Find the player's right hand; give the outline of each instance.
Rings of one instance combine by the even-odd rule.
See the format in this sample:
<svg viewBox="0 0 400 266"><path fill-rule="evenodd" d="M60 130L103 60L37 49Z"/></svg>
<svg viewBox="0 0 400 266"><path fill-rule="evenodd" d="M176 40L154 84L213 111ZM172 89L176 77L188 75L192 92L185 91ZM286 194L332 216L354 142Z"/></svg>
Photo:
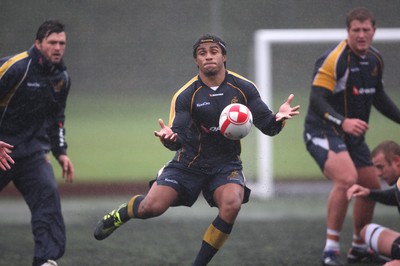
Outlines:
<svg viewBox="0 0 400 266"><path fill-rule="evenodd" d="M169 141L171 142L175 142L177 138L177 133L174 133L171 129L171 128L165 125L162 119L159 119L158 121L161 128L159 131L154 131L154 135L159 138L161 142Z"/></svg>
<svg viewBox="0 0 400 266"><path fill-rule="evenodd" d="M342 128L345 133L356 136L360 136L364 134L365 134L368 129L368 124L364 121L359 119L353 118L347 118L343 120L342 124Z"/></svg>
<svg viewBox="0 0 400 266"><path fill-rule="evenodd" d="M4 171L11 169L11 165L9 164L13 164L15 163L14 161L9 154L13 151L10 150L14 147L6 142L0 141L0 169L2 169Z"/></svg>

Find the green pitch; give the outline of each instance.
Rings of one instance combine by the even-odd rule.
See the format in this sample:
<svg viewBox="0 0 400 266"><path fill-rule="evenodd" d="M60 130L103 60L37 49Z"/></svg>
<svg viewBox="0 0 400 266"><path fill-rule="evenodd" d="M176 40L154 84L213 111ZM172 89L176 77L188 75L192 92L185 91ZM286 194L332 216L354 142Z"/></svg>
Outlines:
<svg viewBox="0 0 400 266"><path fill-rule="evenodd" d="M94 98L82 95L76 95L72 94L67 105L67 140L69 144L69 154L74 163L77 182L110 181L143 181L154 177L158 170L169 160L173 157L174 153L164 148L153 134L154 130L159 130L158 118L162 118L167 123L169 119L170 97L149 95L99 95ZM274 176L279 179L302 178L321 178L320 171L305 149L302 138L304 116L308 106L308 91L295 93L295 104L301 104L301 115L289 120L283 131L273 138L273 158ZM398 139L398 132L399 126L385 118L374 110L371 122L371 128L367 136L371 147L384 139ZM252 179L256 173L256 152L257 146L255 134L257 130L253 127L252 131L242 142L242 157L247 178ZM279 91L274 93L273 111L287 98L288 93ZM61 171L57 166L55 170L58 176Z"/></svg>
<svg viewBox="0 0 400 266"><path fill-rule="evenodd" d="M181 266L190 265L200 246L203 233L217 214L217 209L209 207L202 198L191 208L183 207L171 208L163 216L147 220L132 220L103 241L96 241L93 236L94 225L104 214L129 198L124 198L64 198L62 204L67 227L67 250L59 265L132 265L153 266L166 265ZM324 244L325 224L325 208L326 200L324 196L309 195L302 197L280 197L267 201L258 201L254 198L243 206L230 237L224 246L209 265L214 266L253 266L272 265L277 266L320 265L320 258ZM32 236L29 223L29 212L24 202L2 199L0 207L6 215L0 220L0 229L2 240L0 244L0 266L23 266L30 265L33 246ZM397 208L377 205L374 222L399 230ZM342 234L342 254L346 253L351 241L351 219L348 215Z"/></svg>

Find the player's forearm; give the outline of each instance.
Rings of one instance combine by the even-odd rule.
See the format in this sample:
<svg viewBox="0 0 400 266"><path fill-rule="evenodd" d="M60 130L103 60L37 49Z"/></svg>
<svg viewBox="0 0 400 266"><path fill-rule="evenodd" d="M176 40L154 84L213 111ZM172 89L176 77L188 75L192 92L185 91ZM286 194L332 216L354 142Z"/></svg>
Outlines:
<svg viewBox="0 0 400 266"><path fill-rule="evenodd" d="M397 206L397 201L395 193L396 189L396 187L394 187L389 189L383 190L375 189L371 189L368 197L373 200L381 203L387 205L393 206Z"/></svg>
<svg viewBox="0 0 400 266"><path fill-rule="evenodd" d="M341 125L344 119L344 117L340 114L334 110L334 109L329 103L327 99L331 93L331 92L326 89L318 87L313 87L312 90L310 97L310 106L313 111L317 114L322 117L326 120L330 122L339 126Z"/></svg>
<svg viewBox="0 0 400 266"><path fill-rule="evenodd" d="M382 91L376 95L374 101L374 106L384 115L390 119L398 123L400 123L400 110L384 91Z"/></svg>

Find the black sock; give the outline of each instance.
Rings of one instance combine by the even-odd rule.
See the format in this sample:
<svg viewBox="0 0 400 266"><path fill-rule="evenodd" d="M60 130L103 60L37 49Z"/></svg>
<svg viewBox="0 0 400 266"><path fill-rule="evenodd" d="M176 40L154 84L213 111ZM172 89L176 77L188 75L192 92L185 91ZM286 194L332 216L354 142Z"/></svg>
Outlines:
<svg viewBox="0 0 400 266"><path fill-rule="evenodd" d="M202 243L201 248L192 266L203 266L208 264L213 257L223 245L229 236L233 226L233 224L229 224L224 221L218 216L217 217L210 226L209 226L204 235Z"/></svg>

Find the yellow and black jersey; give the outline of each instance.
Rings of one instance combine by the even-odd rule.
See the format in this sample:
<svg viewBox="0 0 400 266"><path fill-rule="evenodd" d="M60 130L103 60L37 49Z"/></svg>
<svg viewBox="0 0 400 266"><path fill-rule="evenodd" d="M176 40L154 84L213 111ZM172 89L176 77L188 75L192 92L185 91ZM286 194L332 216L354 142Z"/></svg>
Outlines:
<svg viewBox="0 0 400 266"><path fill-rule="evenodd" d="M0 59L0 140L7 142L14 146L12 154L14 158L25 157L40 151L48 151L52 150L55 156L66 153L67 145L64 136L64 123L65 117L64 112L68 93L70 86L70 79L63 63L55 65L47 61L34 46L30 50L19 54Z"/></svg>
<svg viewBox="0 0 400 266"><path fill-rule="evenodd" d="M178 134L178 141L172 145L165 145L172 150L177 150L175 160L180 162L189 167L206 167L218 165L222 162L228 162L232 160L240 160L239 156L241 152L240 141L229 140L222 135L219 130L219 118L222 111L226 106L232 103L240 103L246 105L252 113L254 125L265 134L272 136L279 133L284 123L275 121L275 116L269 108L262 100L256 87L252 82L233 72L227 70L225 79L219 87L215 88L211 88L204 84L198 76L194 77L179 90L174 95L171 105L169 126Z"/></svg>
<svg viewBox="0 0 400 266"><path fill-rule="evenodd" d="M400 124L400 111L385 92L383 85L383 72L384 64L380 54L375 48L371 47L366 55L361 57L352 52L346 40L345 40L323 55L316 61L313 75L309 106L307 115L305 121L305 127L307 132L318 131L325 129L331 130L333 126L341 133L341 124L345 118L358 118L368 123L372 106L373 106L384 115L396 122Z"/></svg>

